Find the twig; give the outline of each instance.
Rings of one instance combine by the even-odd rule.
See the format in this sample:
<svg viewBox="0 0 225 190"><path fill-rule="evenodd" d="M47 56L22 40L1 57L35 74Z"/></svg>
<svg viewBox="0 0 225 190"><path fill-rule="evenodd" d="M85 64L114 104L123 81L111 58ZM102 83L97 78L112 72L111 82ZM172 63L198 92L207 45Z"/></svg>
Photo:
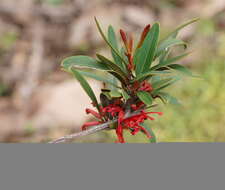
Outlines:
<svg viewBox="0 0 225 190"><path fill-rule="evenodd" d="M67 135L58 139L54 140L48 143L52 144L55 144L67 142L72 140L78 137L89 135L95 133L104 129L109 128L109 125L117 122L118 120L119 119L116 119L112 120L108 122L98 125L94 126L87 130L79 132L69 135ZM139 111L136 111L132 113L127 113L125 116L125 118L129 118L138 114L142 111L141 110L137 110Z"/></svg>

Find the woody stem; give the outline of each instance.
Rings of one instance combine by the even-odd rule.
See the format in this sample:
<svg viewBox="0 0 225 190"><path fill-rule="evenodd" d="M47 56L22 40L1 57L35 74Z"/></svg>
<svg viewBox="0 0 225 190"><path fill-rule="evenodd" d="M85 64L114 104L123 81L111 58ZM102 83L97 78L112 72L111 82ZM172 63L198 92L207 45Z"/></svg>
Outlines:
<svg viewBox="0 0 225 190"><path fill-rule="evenodd" d="M98 125L94 126L87 130L83 131L68 135L65 136L57 139L50 142L48 143L52 144L55 144L68 142L78 137L89 135L105 129L110 127L109 126L109 125L114 123L118 122L118 119L113 119L115 120L112 120L108 122ZM143 110L139 110L131 113L127 113L125 116L125 119L132 117L140 113Z"/></svg>

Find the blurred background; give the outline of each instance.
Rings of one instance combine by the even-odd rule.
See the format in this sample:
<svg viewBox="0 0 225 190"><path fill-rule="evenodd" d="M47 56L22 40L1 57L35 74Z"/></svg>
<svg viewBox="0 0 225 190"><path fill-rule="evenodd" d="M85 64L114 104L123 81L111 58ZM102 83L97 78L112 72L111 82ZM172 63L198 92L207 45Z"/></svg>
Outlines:
<svg viewBox="0 0 225 190"><path fill-rule="evenodd" d="M182 106L166 105L156 109L165 112L163 116L150 123L160 142L225 142L225 136L225 0L219 0L82 0L0 0L0 142L45 142L73 132L79 131L82 124L92 119L84 113L86 107L91 108L90 101L77 82L71 76L60 69L60 63L66 56L83 54L93 56L98 52L108 55L109 53L96 28L94 21L95 15L106 29L109 24L113 25L117 32L121 27L135 34L140 33L145 25L157 21L161 23L161 33L162 37L178 25L196 17L200 17L200 21L183 30L180 34L180 38L190 43L188 50L194 52L180 63L187 65L195 74L201 75L202 79L187 78L167 90L181 101ZM115 142L115 136L113 132L105 131L76 140L75 142ZM126 134L128 142L147 142L146 138L140 134L134 137ZM90 83L97 94L103 85L90 79Z"/></svg>

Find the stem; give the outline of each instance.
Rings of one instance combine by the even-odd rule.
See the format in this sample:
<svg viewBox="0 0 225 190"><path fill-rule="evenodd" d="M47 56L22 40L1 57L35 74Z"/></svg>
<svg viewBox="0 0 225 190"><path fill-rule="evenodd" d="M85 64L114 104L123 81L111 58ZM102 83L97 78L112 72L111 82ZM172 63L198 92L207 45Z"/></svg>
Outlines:
<svg viewBox="0 0 225 190"><path fill-rule="evenodd" d="M116 119L112 120L108 122L98 125L94 126L87 130L83 131L68 135L65 136L57 139L50 142L48 143L52 144L55 144L68 142L78 137L89 135L105 129L110 127L109 126L109 125L117 122L118 120L119 119ZM139 110L137 111L136 111L132 113L126 113L125 118L129 118L134 116L140 113L143 110Z"/></svg>

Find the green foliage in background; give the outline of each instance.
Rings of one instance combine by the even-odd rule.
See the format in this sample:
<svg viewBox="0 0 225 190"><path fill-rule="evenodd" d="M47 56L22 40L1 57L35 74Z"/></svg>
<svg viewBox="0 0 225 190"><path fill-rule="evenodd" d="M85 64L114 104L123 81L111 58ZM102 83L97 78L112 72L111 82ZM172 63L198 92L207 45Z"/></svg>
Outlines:
<svg viewBox="0 0 225 190"><path fill-rule="evenodd" d="M59 5L63 3L65 1L63 0L42 0L42 1L52 5Z"/></svg>

